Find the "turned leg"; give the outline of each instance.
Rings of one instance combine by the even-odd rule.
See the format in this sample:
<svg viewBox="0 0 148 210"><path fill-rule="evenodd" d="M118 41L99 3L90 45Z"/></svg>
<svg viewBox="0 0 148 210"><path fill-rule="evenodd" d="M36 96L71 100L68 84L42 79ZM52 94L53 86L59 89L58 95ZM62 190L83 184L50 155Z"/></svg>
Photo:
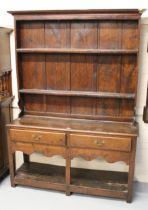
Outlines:
<svg viewBox="0 0 148 210"><path fill-rule="evenodd" d="M132 144L132 151L130 157L129 166L128 181L128 192L126 201L129 203L131 203L132 199L133 184L134 180L134 176L135 162L136 145L136 139L133 139Z"/></svg>

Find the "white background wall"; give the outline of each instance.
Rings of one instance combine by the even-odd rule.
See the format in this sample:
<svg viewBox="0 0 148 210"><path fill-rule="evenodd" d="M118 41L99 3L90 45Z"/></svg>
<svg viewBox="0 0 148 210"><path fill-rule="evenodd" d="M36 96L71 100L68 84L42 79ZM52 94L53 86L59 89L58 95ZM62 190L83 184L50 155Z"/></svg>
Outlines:
<svg viewBox="0 0 148 210"><path fill-rule="evenodd" d="M56 9L97 9L124 8L128 9L133 8L144 9L148 9L148 5L148 0L126 0L122 1L116 0L70 0L27 0L23 1L19 0L3 0L5 1L0 3L0 26L9 27L13 27L13 17L5 11L12 10L38 10L43 9L47 10ZM146 98L146 90L148 78L148 55L147 51L148 39L148 10L143 13L141 20L141 31L140 42L139 65L139 82L138 86L137 111L137 120L139 123L139 136L137 146L136 164L135 179L144 182L148 182L148 124L145 124L142 120L143 108L145 104ZM73 166L76 166L92 168L109 168L119 170L126 170L128 169L126 165L122 163L109 164L104 161L99 159L87 162L81 159L75 159L73 162ZM13 74L12 73L13 93L15 96L15 100L13 104L14 110L14 115L16 118L18 113L17 102L17 85L16 81L15 60L14 37L14 32L11 35L11 55ZM58 157L48 158L44 158L38 155L33 155L32 159L37 160L41 162L51 162L57 164L64 164L65 160ZM17 155L17 160L18 166L22 162L22 157L19 152Z"/></svg>

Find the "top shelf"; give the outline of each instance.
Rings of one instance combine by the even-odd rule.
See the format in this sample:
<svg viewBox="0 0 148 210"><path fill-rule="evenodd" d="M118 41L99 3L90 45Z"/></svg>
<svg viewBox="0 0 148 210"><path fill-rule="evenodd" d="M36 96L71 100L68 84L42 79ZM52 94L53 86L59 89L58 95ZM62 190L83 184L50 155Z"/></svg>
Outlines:
<svg viewBox="0 0 148 210"><path fill-rule="evenodd" d="M81 53L88 54L86 53L99 54L136 54L138 53L138 49L85 49L69 48L60 48L62 49L58 48L18 48L15 50L19 53Z"/></svg>

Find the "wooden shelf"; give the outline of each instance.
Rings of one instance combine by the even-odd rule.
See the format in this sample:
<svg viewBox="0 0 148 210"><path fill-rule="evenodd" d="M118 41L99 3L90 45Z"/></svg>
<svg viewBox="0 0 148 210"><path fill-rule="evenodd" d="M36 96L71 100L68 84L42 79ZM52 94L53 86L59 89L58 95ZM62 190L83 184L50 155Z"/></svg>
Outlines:
<svg viewBox="0 0 148 210"><path fill-rule="evenodd" d="M64 167L58 167L46 164L36 163L31 162L29 163L24 163L16 172L16 177L15 175L14 181L16 184L27 185L34 187L36 187L48 189L55 189L59 190L64 191L66 190L65 181L65 172Z"/></svg>
<svg viewBox="0 0 148 210"><path fill-rule="evenodd" d="M95 189L95 195L99 195L103 191L108 194L104 194L105 196L125 198L127 193L127 173L121 172L104 171L96 170L83 169L75 168L71 168L71 178L72 176L71 183L69 187L69 188L71 192L76 192L85 193L86 189L88 190L88 194L92 194L91 190ZM58 190L64 191L66 190L65 175L65 167L61 166L57 166L39 163L31 162L29 163L25 163L17 170L16 175L14 179L15 184L27 185L35 187L41 187L41 186L47 189L56 189L57 191L57 187L58 185Z"/></svg>
<svg viewBox="0 0 148 210"><path fill-rule="evenodd" d="M127 192L127 184L128 180L127 173L125 172L115 172L111 171L95 170L84 169L76 168L72 168L71 171L71 185L87 187L105 189L103 190L118 191L122 191Z"/></svg>
<svg viewBox="0 0 148 210"><path fill-rule="evenodd" d="M41 94L50 95L67 96L79 96L90 97L107 98L117 98L121 99L119 98L128 99L135 99L135 94L120 93L104 92L99 92L83 91L78 91L62 90L52 90L36 89L20 89L19 92L23 94Z"/></svg>
<svg viewBox="0 0 148 210"><path fill-rule="evenodd" d="M15 50L19 53L81 53L88 54L86 53L99 54L136 54L138 53L138 49L129 50L127 49L84 49L68 48L60 48L62 49L58 48L19 48Z"/></svg>

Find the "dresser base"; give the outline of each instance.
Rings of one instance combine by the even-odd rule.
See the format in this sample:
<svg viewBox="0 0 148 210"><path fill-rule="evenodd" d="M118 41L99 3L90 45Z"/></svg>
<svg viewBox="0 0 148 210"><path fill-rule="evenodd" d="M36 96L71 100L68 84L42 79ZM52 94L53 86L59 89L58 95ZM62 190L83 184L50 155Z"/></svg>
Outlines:
<svg viewBox="0 0 148 210"><path fill-rule="evenodd" d="M11 184L13 187L18 184L34 187L64 191L69 195L73 192L110 197L122 198L129 202L132 200L132 190L134 171L134 164L136 148L137 127L130 123L105 122L79 119L57 118L45 117L24 116L12 122L12 124L8 125L8 136L9 158ZM108 162L112 163L121 161L128 165L128 173L107 171L73 168L71 162L75 157L80 157L88 161L101 157ZM65 160L65 166L56 166L38 163L30 162L30 156L34 153L38 153L47 157L51 157L57 155L62 156ZM23 152L24 164L16 171L16 163L15 154L17 150Z"/></svg>

